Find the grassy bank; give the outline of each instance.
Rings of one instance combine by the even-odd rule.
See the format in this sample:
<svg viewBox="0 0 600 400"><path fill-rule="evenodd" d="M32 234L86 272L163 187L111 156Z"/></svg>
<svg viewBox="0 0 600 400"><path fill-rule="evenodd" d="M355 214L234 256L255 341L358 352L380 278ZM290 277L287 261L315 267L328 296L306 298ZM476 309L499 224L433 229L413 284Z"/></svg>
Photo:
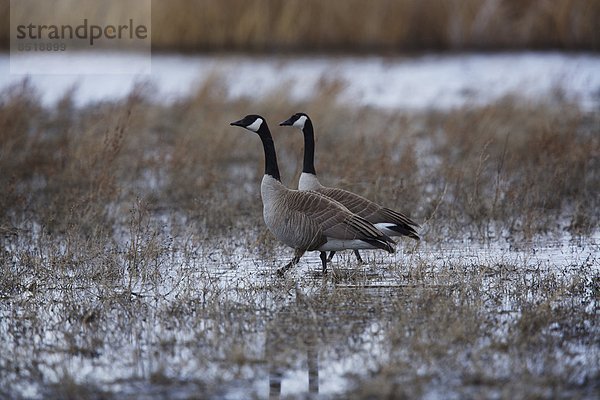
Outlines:
<svg viewBox="0 0 600 400"><path fill-rule="evenodd" d="M532 1L453 0L440 2L433 0L402 0L392 1L334 0L330 1L306 0L279 1L275 0L229 0L221 1L191 0L156 1L152 2L152 42L155 49L166 50L207 51L232 50L277 52L288 51L386 52L443 50L556 49L585 50L598 51L600 39L597 28L600 24L600 2L579 0ZM105 9L90 1L89 15L100 23L113 22L126 13L134 18L139 10ZM6 49L9 42L9 0L1 0L0 5L1 25L5 27L0 34L0 41ZM44 3L28 11L28 15L49 15L57 9L68 10L69 6L55 7L50 3ZM120 3L114 1L112 7L121 7Z"/></svg>

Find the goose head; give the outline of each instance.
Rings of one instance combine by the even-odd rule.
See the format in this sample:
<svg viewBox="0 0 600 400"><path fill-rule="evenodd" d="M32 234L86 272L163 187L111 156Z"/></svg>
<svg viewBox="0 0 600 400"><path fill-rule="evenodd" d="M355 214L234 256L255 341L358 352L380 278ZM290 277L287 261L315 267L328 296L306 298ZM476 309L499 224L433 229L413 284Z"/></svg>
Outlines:
<svg viewBox="0 0 600 400"><path fill-rule="evenodd" d="M307 114L303 113L296 113L289 118L285 121L282 122L278 125L283 126L292 126L298 128L298 129L303 130L305 126L307 121L311 121L310 120Z"/></svg>
<svg viewBox="0 0 600 400"><path fill-rule="evenodd" d="M232 126L238 126L253 132L257 133L261 140L265 154L265 175L269 175L276 180L281 182L277 161L276 153L274 143L266 121L261 115L251 114L240 120L229 123Z"/></svg>
<svg viewBox="0 0 600 400"><path fill-rule="evenodd" d="M244 117L243 119L230 123L231 126L238 126L244 128L253 132L258 133L261 128L265 125L265 119L259 115L251 114Z"/></svg>

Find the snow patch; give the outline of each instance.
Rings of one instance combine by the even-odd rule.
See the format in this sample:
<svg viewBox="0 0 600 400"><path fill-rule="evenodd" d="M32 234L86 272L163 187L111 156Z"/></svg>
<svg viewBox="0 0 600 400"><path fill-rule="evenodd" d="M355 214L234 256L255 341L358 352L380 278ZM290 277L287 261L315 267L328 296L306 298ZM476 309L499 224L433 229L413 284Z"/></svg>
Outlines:
<svg viewBox="0 0 600 400"><path fill-rule="evenodd" d="M136 64L143 66L146 57L130 54L80 53L68 56L57 54L47 64L48 75L32 75L28 77L33 85L41 92L42 102L47 105L53 104L71 88L76 87L75 99L78 105L125 97L139 82L146 82L156 89L157 97L165 103L190 95L207 82L219 77L229 98L251 97L258 98L282 90L295 100L305 100L319 92L325 82L342 82L343 87L339 95L341 101L382 108L419 109L432 108L445 109L472 104L486 104L508 95L517 95L526 99L536 100L559 94L579 102L585 109L592 109L600 105L600 56L593 54L551 53L529 53L430 55L412 58L371 56L367 57L288 57L208 56L154 55L152 59L151 74L118 74L120 66ZM10 57L3 53L0 57L0 90L21 80L27 75L9 74ZM73 75L68 72L73 66L84 67L89 64L102 65L111 75ZM39 55L31 54L19 61L25 64L39 62Z"/></svg>

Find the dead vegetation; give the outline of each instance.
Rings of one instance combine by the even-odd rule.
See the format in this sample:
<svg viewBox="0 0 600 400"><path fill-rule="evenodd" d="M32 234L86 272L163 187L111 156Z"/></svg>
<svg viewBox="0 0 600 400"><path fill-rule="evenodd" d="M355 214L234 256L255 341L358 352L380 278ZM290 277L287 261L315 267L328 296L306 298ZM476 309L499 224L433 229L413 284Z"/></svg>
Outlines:
<svg viewBox="0 0 600 400"><path fill-rule="evenodd" d="M0 227L1 231L0 332L4 338L0 355L0 396L22 397L29 386L37 388L33 397L56 398L162 397L179 392L183 398L220 398L231 388L248 388L248 396L263 397L254 383L268 380L275 396L287 371L308 368L310 373L342 359L362 366L362 373L347 375L350 385L343 398L366 398L403 395L414 398L439 390L461 397L594 397L598 392L597 300L598 288L597 251L561 270L551 262L531 263L526 257L473 264L460 254L431 251L437 244L466 237L472 242L531 242L537 237L571 235L575 249L599 228L600 157L599 116L559 98L532 104L511 96L491 105L440 112L398 113L338 104L336 85L326 85L312 101L300 105L275 94L258 103L248 100L227 101L216 77L193 96L170 106L154 103L152 89L141 86L124 100L75 107L69 94L53 108L43 108L27 82L4 91L0 101ZM423 223L424 248L402 253L395 259L375 259L378 265L344 270L343 255L330 277L276 279L272 272L288 254L263 228L258 190L263 157L255 137L228 127L228 123L251 111L263 114L270 123L280 155L283 182L293 187L300 167L301 136L297 131L278 129L277 122L300 110L308 112L316 124L317 168L324 182L345 187L404 211ZM80 373L92 364L98 373Z"/></svg>
<svg viewBox="0 0 600 400"><path fill-rule="evenodd" d="M220 88L216 78L200 89L196 96L169 106L153 104L151 90L142 86L124 100L113 103L99 103L77 110L67 95L54 109L44 109L37 103L34 91L26 82L4 91L0 113L2 148L0 155L2 192L0 225L5 233L15 232L34 222L50 233L76 232L89 237L128 221L127 211L141 198L152 211L177 210L200 226L207 238L223 231L223 227L260 226L260 208L257 183L262 173L262 154L251 136L230 130L227 123L250 110L264 114L270 122L279 149L283 180L290 186L295 186L301 159L301 135L295 131L278 129L277 123L292 111L305 110L315 120L317 141L316 166L325 183L345 187L403 211L425 224L425 234L434 239L446 234L465 235L481 240L495 237L530 238L535 234L567 230L575 235L587 235L598 227L600 206L598 192L600 186L598 113L581 111L575 104L555 98L534 105L510 96L487 106L467 107L446 112L398 113L342 105L336 102L337 88L325 85L312 101L300 104L269 96L260 104L244 100L228 103Z"/></svg>
<svg viewBox="0 0 600 400"><path fill-rule="evenodd" d="M597 28L600 23L600 2L564 0L544 1L502 0L452 0L441 3L434 0L365 1L361 0L289 0L284 2L276 0L226 0L222 1L188 0L159 1L153 0L152 5L152 45L158 50L217 51L225 50L288 51L396 52L401 51L488 49L544 49L599 50L600 39ZM99 24L118 23L124 16L136 18L142 8L127 10L127 3L112 2L109 10L104 7L98 9L97 2L88 2L87 15ZM69 10L71 0L62 0L62 7L47 2L49 9L40 4L25 13L29 16L36 15L48 16L57 10ZM9 0L1 0L0 5L2 26L9 27ZM0 34L0 41L6 49L9 43L9 32L6 28Z"/></svg>

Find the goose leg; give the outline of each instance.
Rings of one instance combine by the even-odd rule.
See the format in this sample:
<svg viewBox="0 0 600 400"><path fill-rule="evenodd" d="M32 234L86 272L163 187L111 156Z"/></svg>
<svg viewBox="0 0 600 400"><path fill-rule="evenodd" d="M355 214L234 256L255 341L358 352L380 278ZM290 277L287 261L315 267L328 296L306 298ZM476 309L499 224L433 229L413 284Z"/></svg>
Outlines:
<svg viewBox="0 0 600 400"><path fill-rule="evenodd" d="M335 253L336 253L335 251L331 251L328 258L327 257L327 261L331 261L332 260Z"/></svg>
<svg viewBox="0 0 600 400"><path fill-rule="evenodd" d="M321 252L320 253L320 258L322 262L322 270L323 274L326 274L327 272L327 253L323 251Z"/></svg>
<svg viewBox="0 0 600 400"><path fill-rule="evenodd" d="M361 264L363 263L363 261L358 250L354 250L354 253L356 257L358 262ZM328 258L327 257L327 261L331 261L333 257L336 252L335 251L331 251Z"/></svg>
<svg viewBox="0 0 600 400"><path fill-rule="evenodd" d="M360 265L361 263L362 265L363 261L358 250L354 250L354 253Z"/></svg>
<svg viewBox="0 0 600 400"><path fill-rule="evenodd" d="M277 275L281 277L285 274L285 272L293 266L297 264L304 253L306 251L302 250L297 250L299 249L295 250L294 256L290 262L277 270Z"/></svg>

